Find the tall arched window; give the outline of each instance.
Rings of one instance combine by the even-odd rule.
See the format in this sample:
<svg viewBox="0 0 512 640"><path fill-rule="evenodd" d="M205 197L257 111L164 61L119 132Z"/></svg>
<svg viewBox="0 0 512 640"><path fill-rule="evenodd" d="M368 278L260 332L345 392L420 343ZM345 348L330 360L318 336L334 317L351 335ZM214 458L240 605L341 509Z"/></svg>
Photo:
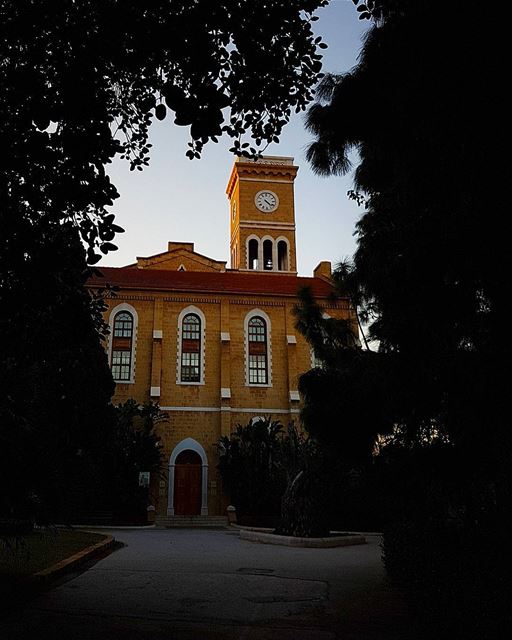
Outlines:
<svg viewBox="0 0 512 640"><path fill-rule="evenodd" d="M248 269L255 270L259 268L258 265L259 241L255 238L251 238L248 243Z"/></svg>
<svg viewBox="0 0 512 640"><path fill-rule="evenodd" d="M134 322L132 314L126 311L120 311L114 316L111 358L111 367L114 380L119 381L130 381L131 378L133 337Z"/></svg>
<svg viewBox="0 0 512 640"><path fill-rule="evenodd" d="M277 245L278 259L278 270L283 271L289 271L288 260L288 246L285 240L279 240Z"/></svg>
<svg viewBox="0 0 512 640"><path fill-rule="evenodd" d="M267 345L267 328L265 320L258 316L254 316L249 320L248 327L248 380L249 384L268 384L268 368Z"/></svg>
<svg viewBox="0 0 512 640"><path fill-rule="evenodd" d="M272 240L268 239L263 241L263 270L273 270L273 244Z"/></svg>
<svg viewBox="0 0 512 640"><path fill-rule="evenodd" d="M194 313L190 313L185 315L182 321L181 346L181 369L180 378L181 382L200 382L201 376L201 364L200 360L201 346L201 321L198 315Z"/></svg>

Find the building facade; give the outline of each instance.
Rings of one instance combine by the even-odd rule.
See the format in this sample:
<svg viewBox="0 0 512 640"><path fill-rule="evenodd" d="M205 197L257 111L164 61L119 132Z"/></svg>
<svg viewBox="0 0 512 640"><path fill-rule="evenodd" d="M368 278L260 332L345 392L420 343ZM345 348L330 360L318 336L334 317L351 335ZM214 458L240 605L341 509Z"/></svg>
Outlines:
<svg viewBox="0 0 512 640"><path fill-rule="evenodd" d="M157 426L167 464L165 477L152 479L151 487L158 515L222 515L226 505L217 468L218 458L216 444L221 436L230 434L237 425L259 417L270 416L285 423L299 418L300 399L297 387L299 376L315 364L309 344L295 329L293 311L299 289L308 286L330 316L348 318L357 325L348 300L329 301L331 265L321 261L311 277L297 277L295 231L294 182L298 169L291 158L266 156L255 162L238 159L234 164L226 190L229 202L231 266L197 253L192 243L169 242L167 250L121 268L101 267L103 278L95 277L90 281L90 287L100 287L108 283L118 290L109 300L106 318L111 330L107 350L116 386L113 402L117 403L133 398L141 403L151 400L158 402L168 419Z"/></svg>

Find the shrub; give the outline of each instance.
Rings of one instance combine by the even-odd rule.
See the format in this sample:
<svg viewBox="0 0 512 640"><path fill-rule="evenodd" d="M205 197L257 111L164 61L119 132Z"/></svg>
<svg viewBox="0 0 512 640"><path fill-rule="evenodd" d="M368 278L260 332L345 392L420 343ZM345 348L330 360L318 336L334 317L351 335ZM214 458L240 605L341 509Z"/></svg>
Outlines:
<svg viewBox="0 0 512 640"><path fill-rule="evenodd" d="M56 517L67 522L91 521L101 515L101 519L109 519L118 523L145 523L148 500L148 488L139 487L139 472L146 471L158 474L161 463L161 447L155 431L156 424L164 418L157 405L151 403L140 405L132 399L112 408L112 422L96 440L89 443L89 448L81 450L76 462L74 476L70 478L65 490L65 500L62 510Z"/></svg>
<svg viewBox="0 0 512 640"><path fill-rule="evenodd" d="M217 445L219 453L219 470L222 478L224 489L237 509L239 516L250 516L262 518L276 517L280 511L280 500L286 486L286 475L283 464L283 439L285 435L280 421L272 421L270 417L252 422L244 426L238 424L233 434L221 438Z"/></svg>
<svg viewBox="0 0 512 640"><path fill-rule="evenodd" d="M510 538L510 516L497 508L495 483L473 469L468 460L451 446L439 443L433 446L395 447L387 454L381 477L384 484L384 494L394 499L383 535L383 557L388 574L394 582L404 588L417 615L432 627L432 637L450 638L457 637L494 640L501 637L499 628L507 621L512 622L509 606L511 559L507 551Z"/></svg>

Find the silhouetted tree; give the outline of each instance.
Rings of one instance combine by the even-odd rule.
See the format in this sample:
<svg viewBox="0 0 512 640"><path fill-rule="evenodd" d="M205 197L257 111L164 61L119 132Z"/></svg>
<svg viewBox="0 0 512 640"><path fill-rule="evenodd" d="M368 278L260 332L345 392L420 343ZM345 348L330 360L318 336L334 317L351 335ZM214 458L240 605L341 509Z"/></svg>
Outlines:
<svg viewBox="0 0 512 640"><path fill-rule="evenodd" d="M268 418L248 422L246 426L239 425L231 435L222 437L218 443L220 471L224 489L244 522L259 525L276 525L276 532L283 535L304 536L308 537L328 535L332 514L332 493L333 481L338 474L339 468L314 438L308 436L292 422L284 431L280 422Z"/></svg>
<svg viewBox="0 0 512 640"><path fill-rule="evenodd" d="M142 405L131 399L115 407L115 420L110 430L98 445L101 449L102 466L107 479L103 486L103 499L100 503L107 509L111 510L117 521L126 521L130 523L137 521L146 522L146 508L151 499L148 488L139 486L139 472L148 472L159 477L161 462L161 447L159 438L155 431L158 424L168 420L156 404L150 403Z"/></svg>
<svg viewBox="0 0 512 640"><path fill-rule="evenodd" d="M241 516L266 517L279 515L281 497L286 485L286 477L283 465L283 439L285 435L282 424L267 418L251 421L246 425L238 425L231 436L223 436L217 444L219 455L219 469L225 491Z"/></svg>
<svg viewBox="0 0 512 640"><path fill-rule="evenodd" d="M330 441L346 430L361 431L363 439L372 423L375 433L398 424L405 441L420 446L426 428L446 438L453 449L452 463L457 465L459 485L453 505L435 520L432 509L410 514L410 533L395 548L404 550L398 561L427 580L428 566L446 584L433 586L444 593L482 583L481 590L469 607L460 601L456 605L466 616L466 632L489 638L503 618L505 604L500 595L509 578L498 554L482 552L498 539L505 543L510 531L496 523L509 521L512 492L511 460L512 446L508 401L510 345L502 330L511 310L508 282L512 261L504 228L507 209L504 164L490 160L497 156L502 124L506 119L504 85L490 80L489 70L497 64L499 34L481 28L489 9L477 3L453 2L445 12L428 0L355 1L362 16L372 20L357 66L347 74L323 78L318 94L319 100L308 113L307 125L316 138L307 155L319 174L343 174L351 168L351 153L356 151L355 190L351 195L365 208L357 227L358 244L352 268L342 274L346 286L357 292L357 303L369 322L370 337L379 343L378 353L343 352L331 372L307 374L300 383L306 396L306 414L312 426L315 418L307 396L327 399L323 391L330 383L332 412L338 414L338 422L317 420L316 435ZM440 547L429 547L425 539L441 544L451 538L459 541L458 572L442 571ZM413 565L418 556L406 547L422 531L424 561L421 570Z"/></svg>
<svg viewBox="0 0 512 640"><path fill-rule="evenodd" d="M84 481L89 485L95 484L98 468L90 458L101 449L115 418L110 402L114 385L101 339L104 330L102 318L102 299L94 300L82 286L87 276L84 270L85 250L66 224L49 225L44 233L38 228L31 237L31 250L24 262L2 273L2 311L0 315L0 334L2 341L0 352L0 387L2 395L0 406L0 517L36 518L43 521L61 512L66 490L83 471Z"/></svg>
<svg viewBox="0 0 512 640"><path fill-rule="evenodd" d="M506 401L507 340L503 340L502 324L511 309L507 285L512 260L506 239L496 231L502 227L505 208L503 193L489 193L488 185L497 179L500 168L488 163L493 125L483 126L487 95L474 89L474 77L484 77L490 59L472 46L481 26L477 15L470 11L453 12L440 18L431 2L390 2L393 11L369 29L358 64L348 75L325 77L318 92L322 101L311 107L307 124L317 139L307 152L314 168L321 174L344 173L350 166L349 153L356 148L360 159L355 172L355 186L366 207L357 227L358 242L353 271L343 277L358 294L358 303L370 321L370 337L380 342L379 352L395 362L395 376L401 376L402 396L409 395L407 423L413 428L434 417L446 428L452 440L479 458L478 467L489 455L493 466L502 459L503 447L510 451L509 422Z"/></svg>
<svg viewBox="0 0 512 640"><path fill-rule="evenodd" d="M287 484L281 499L280 517L275 532L282 535L304 537L314 537L325 536L329 534L332 518L332 514L330 509L332 480L336 470L326 450L313 437L308 437L292 423L288 427L287 437L283 442L283 465L286 471Z"/></svg>
<svg viewBox="0 0 512 640"><path fill-rule="evenodd" d="M299 294L299 303L295 309L297 319L296 326L305 336L322 365L314 368L301 376L299 386L303 400L301 418L309 434L342 452L346 464L359 464L370 456L377 434L389 432L393 419L391 413L385 373L377 379L382 359L380 354L358 347L359 341L349 320L324 317L322 308L316 303L308 289L303 289ZM374 385L370 396L366 380L372 380ZM341 284L337 292L346 296L346 289Z"/></svg>
<svg viewBox="0 0 512 640"><path fill-rule="evenodd" d="M312 13L328 0L276 0L262 4L246 0L192 1L154 0L147 2L112 0L65 1L58 4L19 0L2 2L0 9L0 112L2 229L8 238L16 231L23 236L25 226L46 220L69 220L79 229L91 264L101 258L95 248L105 253L114 248L111 242L119 229L106 209L118 195L104 168L116 155L130 160L132 169L142 169L149 157L148 130L153 118L164 119L168 110L173 111L175 124L190 127L191 139L188 157L198 157L204 144L225 134L233 139L233 153L255 153L271 141L276 142L292 111L306 108L321 67L321 38L315 38L311 29ZM10 260L16 257L15 246L7 247ZM241 140L249 132L253 146Z"/></svg>

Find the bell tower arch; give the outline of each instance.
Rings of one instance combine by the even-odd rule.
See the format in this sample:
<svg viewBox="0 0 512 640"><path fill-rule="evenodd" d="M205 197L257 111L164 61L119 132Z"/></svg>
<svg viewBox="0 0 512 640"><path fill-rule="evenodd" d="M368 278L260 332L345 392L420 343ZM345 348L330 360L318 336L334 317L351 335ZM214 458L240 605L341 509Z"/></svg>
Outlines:
<svg viewBox="0 0 512 640"><path fill-rule="evenodd" d="M294 193L294 182L298 169L293 163L293 157L263 156L256 161L238 157L233 166L226 191L229 200L230 230L231 268L235 270L297 274L296 255Z"/></svg>

